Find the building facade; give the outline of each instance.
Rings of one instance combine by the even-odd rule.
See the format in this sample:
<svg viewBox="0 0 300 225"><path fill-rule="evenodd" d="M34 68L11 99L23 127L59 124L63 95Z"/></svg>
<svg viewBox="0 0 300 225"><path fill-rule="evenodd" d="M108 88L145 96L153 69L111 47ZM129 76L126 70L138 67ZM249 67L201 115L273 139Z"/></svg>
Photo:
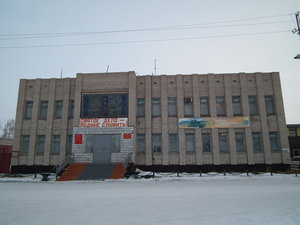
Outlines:
<svg viewBox="0 0 300 225"><path fill-rule="evenodd" d="M287 125L288 129L288 134L289 144L290 148L291 158L295 158L296 157L300 158L300 124L289 124Z"/></svg>
<svg viewBox="0 0 300 225"><path fill-rule="evenodd" d="M290 163L289 148L279 73L198 74L184 75L137 76L134 72L116 73L77 74L76 78L20 80L20 84L16 118L16 126L13 150L19 153L12 161L13 168L59 165L68 158L72 157L75 162L96 163L115 163L131 160L134 164L143 168L202 167L211 168L253 166L280 166L284 167Z"/></svg>

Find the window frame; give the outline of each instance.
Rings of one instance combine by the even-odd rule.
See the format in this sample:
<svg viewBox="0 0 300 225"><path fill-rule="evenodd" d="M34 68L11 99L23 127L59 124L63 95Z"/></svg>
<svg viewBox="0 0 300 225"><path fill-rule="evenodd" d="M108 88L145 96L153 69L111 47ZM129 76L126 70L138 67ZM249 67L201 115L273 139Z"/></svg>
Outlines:
<svg viewBox="0 0 300 225"><path fill-rule="evenodd" d="M178 153L179 151L179 147L178 134L176 134L170 133L169 136L169 152L172 153ZM172 141L173 139L173 143ZM175 149L174 147L175 145ZM173 150L174 149L176 150Z"/></svg>
<svg viewBox="0 0 300 225"><path fill-rule="evenodd" d="M28 155L29 151L30 141L30 135L22 135L21 139L20 154L23 155ZM25 143L25 138L28 138L26 142ZM26 146L26 148L23 147Z"/></svg>
<svg viewBox="0 0 300 225"><path fill-rule="evenodd" d="M211 133L202 133L202 148L204 153L208 153L212 152L212 144ZM207 140L207 139L203 137L208 136L208 142ZM209 149L207 152L206 148L207 149L206 145L207 146L208 143L208 149ZM207 142L205 142L206 140Z"/></svg>
<svg viewBox="0 0 300 225"><path fill-rule="evenodd" d="M63 109L63 100L56 100L55 103L55 109L54 118L57 119L62 119Z"/></svg>
<svg viewBox="0 0 300 225"><path fill-rule="evenodd" d="M137 141L136 143L137 153L145 153L146 151L146 141L145 134L137 134ZM142 146L142 148L138 147L141 146Z"/></svg>
<svg viewBox="0 0 300 225"><path fill-rule="evenodd" d="M275 115L276 114L275 111L275 104L273 95L265 95L264 98L265 98L265 102L266 112L267 116ZM269 98L271 99L266 99ZM271 106L271 111L270 109Z"/></svg>
<svg viewBox="0 0 300 225"><path fill-rule="evenodd" d="M233 116L240 116L244 113L242 113L241 96L232 96L232 104ZM238 102L235 102L235 100L238 100Z"/></svg>
<svg viewBox="0 0 300 225"><path fill-rule="evenodd" d="M235 137L236 147L236 151L239 153L244 153L246 152L245 137L245 133L243 132L235 132Z"/></svg>
<svg viewBox="0 0 300 225"><path fill-rule="evenodd" d="M218 134L219 150L220 153L229 153L229 148L228 133L226 132L219 132ZM226 145L221 146L221 143L223 143Z"/></svg>
<svg viewBox="0 0 300 225"><path fill-rule="evenodd" d="M195 153L195 149L196 151L195 146L196 148L195 143L195 134L193 133L185 133L185 149L186 153ZM192 147L190 150L188 144L190 143Z"/></svg>
<svg viewBox="0 0 300 225"><path fill-rule="evenodd" d="M210 115L209 99L209 97L207 96L201 96L200 99L200 116L205 117L209 117ZM203 112L206 107L207 113ZM206 100L207 101L202 101L202 100Z"/></svg>
<svg viewBox="0 0 300 225"><path fill-rule="evenodd" d="M160 117L161 115L161 99L159 98L152 98L152 117Z"/></svg>
<svg viewBox="0 0 300 225"><path fill-rule="evenodd" d="M193 117L194 113L193 104L193 98L191 97L184 97L184 116L186 116Z"/></svg>
<svg viewBox="0 0 300 225"><path fill-rule="evenodd" d="M249 108L249 112L250 116L255 116L259 115L259 111L258 104L257 95L249 95L248 98ZM253 108L254 110L254 111L252 110ZM253 99L253 103L252 101ZM251 107L252 106L254 107Z"/></svg>
<svg viewBox="0 0 300 225"><path fill-rule="evenodd" d="M48 101L42 101L40 102L39 115L39 119L42 120L47 120L48 108Z"/></svg>
<svg viewBox="0 0 300 225"><path fill-rule="evenodd" d="M152 134L152 151L154 154L158 154L162 153L162 143L161 134Z"/></svg>
<svg viewBox="0 0 300 225"><path fill-rule="evenodd" d="M168 116L172 117L172 116L176 117L177 115L177 98L175 97L168 97Z"/></svg>
<svg viewBox="0 0 300 225"><path fill-rule="evenodd" d="M137 112L137 117L145 117L145 99L143 98L137 98L136 102L137 106L137 110L136 114Z"/></svg>
<svg viewBox="0 0 300 225"><path fill-rule="evenodd" d="M61 135L52 135L51 146L51 154L54 155L59 155L60 153L61 139Z"/></svg>
<svg viewBox="0 0 300 225"><path fill-rule="evenodd" d="M216 113L218 117L226 116L226 103L225 96L216 96ZM220 101L221 100L223 101Z"/></svg>
<svg viewBox="0 0 300 225"><path fill-rule="evenodd" d="M26 120L30 120L32 119L33 105L33 101L29 100L31 101L26 101L25 106L24 119ZM30 107L28 106L31 105Z"/></svg>
<svg viewBox="0 0 300 225"><path fill-rule="evenodd" d="M262 136L261 132L252 132L252 138L253 152L255 153L259 153L263 152L263 147ZM258 141L256 141L256 139L259 139L259 143L258 145ZM256 149L258 149L257 146L259 146L259 150Z"/></svg>
<svg viewBox="0 0 300 225"><path fill-rule="evenodd" d="M280 146L278 132L269 132L269 136L270 148L271 152L279 152L280 150ZM275 134L275 138L271 136L274 136Z"/></svg>
<svg viewBox="0 0 300 225"><path fill-rule="evenodd" d="M43 155L45 151L45 144L46 136L44 135L37 135L36 148L35 154L38 155Z"/></svg>

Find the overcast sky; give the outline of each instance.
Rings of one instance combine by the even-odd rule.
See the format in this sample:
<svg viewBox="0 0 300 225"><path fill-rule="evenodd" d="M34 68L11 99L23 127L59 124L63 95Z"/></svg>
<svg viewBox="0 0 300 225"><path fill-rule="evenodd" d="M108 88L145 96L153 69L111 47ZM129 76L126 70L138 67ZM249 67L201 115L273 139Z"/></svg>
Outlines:
<svg viewBox="0 0 300 225"><path fill-rule="evenodd" d="M0 67L1 71L0 92L0 122L4 123L8 119L15 117L19 80L23 78L27 79L44 78L59 78L63 66L63 77L75 77L76 73L105 72L109 64L109 72L134 71L140 75L146 75L154 73L154 60L157 60L157 74L227 73L250 72L269 72L276 71L280 72L287 123L300 123L300 106L299 102L300 92L300 59L295 60L294 56L300 53L300 36L290 32L297 27L295 13L300 10L300 0L214 0L210 1L194 0L127 0L112 0L108 1L94 0L25 0L0 0Z"/></svg>

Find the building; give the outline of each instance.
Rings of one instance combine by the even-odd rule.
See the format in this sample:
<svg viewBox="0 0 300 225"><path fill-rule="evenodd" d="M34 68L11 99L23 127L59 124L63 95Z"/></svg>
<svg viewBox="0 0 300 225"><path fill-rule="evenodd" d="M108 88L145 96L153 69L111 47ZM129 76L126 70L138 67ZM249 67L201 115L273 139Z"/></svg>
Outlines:
<svg viewBox="0 0 300 225"><path fill-rule="evenodd" d="M111 73L77 74L76 78L20 80L13 150L18 152L18 157L12 160L13 171L28 170L35 168L39 170L48 170L72 157L75 162L96 163L114 163L132 160L134 164L144 169L167 170L220 170L227 169L238 170L255 169L262 170L271 168L278 169L286 169L290 163L289 146L285 118L279 73L275 72L269 73L209 74L143 76L138 76L133 72Z"/></svg>
<svg viewBox="0 0 300 225"><path fill-rule="evenodd" d="M290 148L291 158L298 157L300 157L300 124L289 124L287 125L288 129L288 134L289 144Z"/></svg>
<svg viewBox="0 0 300 225"><path fill-rule="evenodd" d="M9 173L10 171L11 162L12 152L12 143L13 143L12 139L2 138L0 138L0 173Z"/></svg>

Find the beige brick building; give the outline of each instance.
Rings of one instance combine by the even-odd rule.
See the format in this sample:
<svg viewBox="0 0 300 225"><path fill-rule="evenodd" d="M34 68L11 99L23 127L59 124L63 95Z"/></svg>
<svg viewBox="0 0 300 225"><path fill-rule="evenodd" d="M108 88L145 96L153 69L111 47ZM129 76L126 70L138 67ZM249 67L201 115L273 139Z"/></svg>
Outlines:
<svg viewBox="0 0 300 225"><path fill-rule="evenodd" d="M114 73L77 74L76 78L20 80L13 151L18 152L18 157L13 158L12 165L16 171L28 168L39 168L44 169L59 164L71 157L75 162L98 163L122 162L130 159L137 165L143 168L169 169L180 168L208 168L212 169L225 168L262 168L268 166L283 168L290 163L289 148L279 73L198 74L182 75L138 76L133 72Z"/></svg>

